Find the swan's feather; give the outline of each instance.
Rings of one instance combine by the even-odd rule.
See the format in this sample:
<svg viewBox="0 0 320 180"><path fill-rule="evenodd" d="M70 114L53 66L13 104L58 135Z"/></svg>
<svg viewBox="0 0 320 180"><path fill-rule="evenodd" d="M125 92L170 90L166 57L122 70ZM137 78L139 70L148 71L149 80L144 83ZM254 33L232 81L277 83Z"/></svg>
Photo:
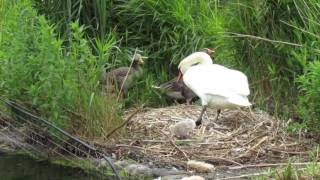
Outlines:
<svg viewBox="0 0 320 180"><path fill-rule="evenodd" d="M184 74L183 79L186 85L191 89L203 100L210 104L209 101L215 101L217 102L212 102L216 105L220 104L216 101L227 101L230 103L241 106L249 106L251 105L247 98L250 93L247 77L242 72L235 70L230 69L220 65L214 64L200 64L195 66L191 66Z"/></svg>
<svg viewBox="0 0 320 180"><path fill-rule="evenodd" d="M199 63L201 61L202 64L212 64L212 60L210 56L207 53L203 52L196 52L191 54L182 60L178 66L178 69L184 74L189 68L190 67L194 65Z"/></svg>

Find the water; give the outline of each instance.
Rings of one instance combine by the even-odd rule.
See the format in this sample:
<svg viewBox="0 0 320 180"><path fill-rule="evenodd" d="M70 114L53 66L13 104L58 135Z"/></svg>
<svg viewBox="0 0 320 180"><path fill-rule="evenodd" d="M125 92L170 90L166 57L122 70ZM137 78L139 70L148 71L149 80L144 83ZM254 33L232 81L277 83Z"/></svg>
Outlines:
<svg viewBox="0 0 320 180"><path fill-rule="evenodd" d="M48 161L39 161L25 155L10 154L4 153L0 153L0 179L3 180L78 180L97 179L97 177L90 176L86 174L81 170L76 168L66 167L59 165L50 164Z"/></svg>

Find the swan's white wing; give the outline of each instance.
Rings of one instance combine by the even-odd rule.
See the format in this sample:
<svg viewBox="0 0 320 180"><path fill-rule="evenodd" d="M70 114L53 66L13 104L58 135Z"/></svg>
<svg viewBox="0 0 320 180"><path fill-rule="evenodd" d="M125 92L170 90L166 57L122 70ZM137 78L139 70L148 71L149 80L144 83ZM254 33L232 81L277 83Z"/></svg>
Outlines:
<svg viewBox="0 0 320 180"><path fill-rule="evenodd" d="M183 77L185 84L191 89L200 97L206 94L209 94L221 96L228 98L233 98L237 99L238 97L242 97L246 98L250 94L247 77L243 73L239 71L229 69L223 66L215 64L210 65L198 65L190 67L186 72Z"/></svg>

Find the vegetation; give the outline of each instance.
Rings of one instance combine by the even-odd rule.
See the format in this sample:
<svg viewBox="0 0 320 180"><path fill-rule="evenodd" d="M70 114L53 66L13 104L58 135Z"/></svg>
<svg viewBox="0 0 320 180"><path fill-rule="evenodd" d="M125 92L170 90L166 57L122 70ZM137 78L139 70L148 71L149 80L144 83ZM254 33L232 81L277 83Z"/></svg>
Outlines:
<svg viewBox="0 0 320 180"><path fill-rule="evenodd" d="M150 87L175 77L177 73L177 64L183 57L201 48L207 47L216 49L215 62L241 70L248 75L251 89L251 101L257 106L277 115L303 119L289 128L294 130L306 128L316 133L320 133L320 40L320 8L318 0L281 0L273 1L231 0L227 1L215 0L90 0L0 0L0 93L2 97L11 99L25 105L60 126L75 134L91 138L102 137L123 121L120 117L122 108L142 104L150 106L162 106L168 104L162 95ZM101 70L106 65L107 69L129 64L135 49L141 50L143 55L149 57L144 66L145 76L139 79L125 100L119 102L112 97L104 95L100 82ZM291 165L270 175L278 179L293 179L306 176L318 177L319 165L309 165L304 171L295 170Z"/></svg>
<svg viewBox="0 0 320 180"><path fill-rule="evenodd" d="M266 107L268 111L277 114L287 115L292 116L293 110L292 104L295 104L297 97L297 85L295 80L297 75L301 74L308 61L314 60L320 54L313 50L317 49L315 42L317 38L311 36L317 33L317 29L316 19L319 10L315 6L316 2L311 0L303 1L295 0L293 1L265 1L261 2L243 1L233 4L227 6L231 19L228 27L228 31L227 35L231 36L227 42L231 45L230 49L234 49L237 55L233 62L238 66L242 67L250 79L254 99L253 101L263 107ZM305 11L302 9L310 9L310 11Z"/></svg>
<svg viewBox="0 0 320 180"><path fill-rule="evenodd" d="M319 109L320 103L319 105L320 97L320 88L319 90L320 84L320 61L313 61L306 66L304 75L301 75L298 80L299 83L300 81L300 90L303 94L303 96L300 96L297 109L299 112L304 118L304 125L314 131L319 132L320 130L320 121L319 117L320 113Z"/></svg>
<svg viewBox="0 0 320 180"><path fill-rule="evenodd" d="M70 24L71 33L70 46L63 46L63 40L57 38L57 36L54 32L54 27L48 23L44 16L38 16L36 12L28 1L22 1L18 3L6 2L4 4L8 10L4 14L3 28L1 29L0 58L1 93L6 97L25 104L37 110L42 115L48 118L60 126L67 128L77 134L85 135L89 137L103 135L107 130L120 123L117 104L111 99L102 95L101 88L99 84L100 72L100 68L103 63L103 59L107 58L114 43L114 38L110 36L102 42L96 40L96 44L99 55L94 56L88 42L84 37L83 30L83 26L79 26L77 22Z"/></svg>
<svg viewBox="0 0 320 180"><path fill-rule="evenodd" d="M257 176L252 175L251 179L256 180L265 180L269 179L286 180L291 180L310 179L318 179L319 177L320 172L319 165L316 163L311 163L305 167L304 168L300 168L295 166L290 163L284 167L275 169L271 169L267 172L265 173L261 173L261 175Z"/></svg>
<svg viewBox="0 0 320 180"><path fill-rule="evenodd" d="M114 104L112 98L104 99L99 84L99 78L103 64L107 63L107 69L130 63L128 60L136 48L143 51L142 54L149 57L145 66L145 76L139 80L125 101L125 105L144 104L153 106L166 105L165 99L158 92L152 89L151 85L163 82L175 76L177 63L186 55L203 47L212 47L216 49L215 62L242 70L248 75L252 90L252 101L259 106L277 115L296 116L296 112L306 121L305 125L313 130L320 129L314 126L318 120L317 79L319 48L319 24L318 19L320 12L317 1L313 0L271 1L257 1L248 0L242 1L196 0L133 0L129 1L117 0L104 1L98 0L89 1L79 0L32 0L32 5L26 0L2 1L1 13L6 17L1 21L0 45L1 71L1 91L8 97L27 103L59 124L92 134L100 134L115 124L110 122L118 122L117 110L119 106Z"/></svg>

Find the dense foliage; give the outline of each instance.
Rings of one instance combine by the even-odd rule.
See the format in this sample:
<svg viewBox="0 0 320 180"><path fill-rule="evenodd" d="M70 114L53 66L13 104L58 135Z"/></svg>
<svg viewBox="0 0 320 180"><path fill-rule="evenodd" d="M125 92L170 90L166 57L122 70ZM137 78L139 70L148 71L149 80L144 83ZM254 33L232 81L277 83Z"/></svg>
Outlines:
<svg viewBox="0 0 320 180"><path fill-rule="evenodd" d="M101 60L107 58L114 41L111 37L100 46L100 56L93 55L90 47L88 41L83 38L83 28L76 23L70 24L71 34L70 44L67 48L63 46L63 40L58 39L54 31L54 27L49 25L44 16L38 16L36 12L28 1L19 1L19 3L6 3L8 10L4 14L4 19L1 30L0 57L0 62L1 94L7 98L20 102L36 110L42 115L47 117L52 121L61 126L80 134L84 134L89 136L100 135L105 131L111 128L116 124L119 123L119 119L116 106L112 101L112 99L108 99L101 95L101 88L99 82L100 74Z"/></svg>
<svg viewBox="0 0 320 180"><path fill-rule="evenodd" d="M304 75L300 76L298 80L300 83L301 96L300 96L298 105L297 110L304 118L304 125L315 131L320 132L320 77L320 60L319 62L318 60L311 63L305 68L305 72Z"/></svg>
<svg viewBox="0 0 320 180"><path fill-rule="evenodd" d="M126 100L126 104L164 105L165 101L162 95L150 86L165 81L175 76L177 63L188 54L204 47L212 47L216 49L215 62L241 70L248 75L252 92L251 101L273 113L290 116L296 111L309 122L319 105L316 100L318 84L312 79L317 71L317 63L309 63L319 59L319 24L320 9L318 1L314 0L267 1L241 0L222 1L218 0L107 0L33 0L34 6L38 13L47 17L38 16L34 10L26 11L17 10L8 12L4 22L0 23L4 27L0 36L2 40L0 46L1 74L6 80L1 83L1 90L11 98L15 98L31 104L54 119L59 115L69 116L59 106L67 107L91 120L97 109L101 110L99 117L103 114L98 79L99 71L105 62L109 68L130 63L128 59L137 47L144 55L149 57L145 66L145 75L138 81ZM91 111L92 104L87 102L99 102L95 111ZM30 5L17 0L20 9ZM56 38L57 33L62 39ZM11 0L9 4L15 4ZM83 26L78 26L76 22Z"/></svg>

